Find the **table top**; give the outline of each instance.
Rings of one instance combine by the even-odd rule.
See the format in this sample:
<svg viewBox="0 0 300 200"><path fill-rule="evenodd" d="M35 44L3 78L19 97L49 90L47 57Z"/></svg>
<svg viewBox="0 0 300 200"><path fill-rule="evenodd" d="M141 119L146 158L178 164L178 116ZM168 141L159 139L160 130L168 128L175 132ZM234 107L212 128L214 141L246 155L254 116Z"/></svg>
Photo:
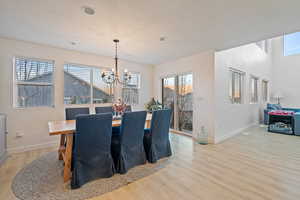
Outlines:
<svg viewBox="0 0 300 200"><path fill-rule="evenodd" d="M59 121L52 121L48 122L49 135L57 135L72 134L75 132L76 128L76 121L74 120L63 120ZM121 120L119 119L117 120L113 120L112 123L112 127L116 127L121 125ZM151 121L152 116L151 114L147 114L146 121Z"/></svg>

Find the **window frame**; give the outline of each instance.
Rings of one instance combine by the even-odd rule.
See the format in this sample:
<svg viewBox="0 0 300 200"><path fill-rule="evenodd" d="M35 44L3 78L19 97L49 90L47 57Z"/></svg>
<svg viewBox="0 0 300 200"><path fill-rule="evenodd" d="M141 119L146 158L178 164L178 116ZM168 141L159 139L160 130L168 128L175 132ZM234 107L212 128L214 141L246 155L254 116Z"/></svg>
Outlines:
<svg viewBox="0 0 300 200"><path fill-rule="evenodd" d="M186 135L191 136L194 131L195 131L194 122L195 115L193 114L192 120L193 128L192 133L186 133L188 132L178 130L179 125L178 108L178 98L179 76L190 75L192 75L192 94L193 92L192 102L193 110L194 108L194 96L195 98L194 91L194 72L192 71L185 71L187 72L177 73L172 73L165 75L163 75L159 77L160 81L160 99L163 106L164 104L164 88L163 90L164 84L164 79L170 78L174 78L174 86L175 86L174 90L175 94L174 99L174 107L173 116L172 116L174 121L173 128L169 128L171 129L171 131L179 133Z"/></svg>
<svg viewBox="0 0 300 200"><path fill-rule="evenodd" d="M228 83L228 87L230 90L231 94L229 94L229 99L231 103L231 104L238 105L244 104L245 94L245 77L246 73L242 71L235 68L229 67L229 71L228 75L229 80ZM236 73L240 75L240 96L241 96L239 101L236 101L233 92L234 94L235 86L233 74ZM231 85L231 89L230 87Z"/></svg>
<svg viewBox="0 0 300 200"><path fill-rule="evenodd" d="M250 75L249 80L249 103L252 104L258 104L259 102L259 77L258 77L254 75ZM254 94L256 98L255 97L255 101L252 101L252 95L251 97L252 93L251 88L252 87L251 82L252 84L252 80L255 80L256 81L256 85L255 85L256 87L254 89Z"/></svg>
<svg viewBox="0 0 300 200"><path fill-rule="evenodd" d="M106 70L111 70L111 68L107 67L99 67L101 66L83 64L71 62L64 62L63 67L63 72L64 74L65 66L67 65L76 66L74 67L88 68L90 72L90 86L91 84L90 91L90 101L89 103L79 104L66 104L64 99L65 97L64 91L63 94L63 103L64 107L68 108L77 107L87 107L85 106L91 107L101 105L112 105L113 101L114 101L115 93L116 91L114 85L113 88L113 95L112 102L106 103L94 103L93 98L94 97L93 93L94 81L93 82L94 77L93 72L94 74L93 69ZM65 80L63 77L63 89L65 85Z"/></svg>
<svg viewBox="0 0 300 200"><path fill-rule="evenodd" d="M55 108L55 81L56 77L55 72L56 74L55 60L38 58L32 57L23 56L15 55L12 60L13 64L12 65L13 81L12 79L13 84L12 93L12 107L15 109L27 109L46 108ZM52 63L53 67L52 74L52 79L51 83L41 82L35 82L29 83L24 81L20 81L16 80L16 60L17 58L20 59L32 60L40 62L47 62ZM34 106L19 106L18 103L18 85L22 85L41 86L51 86L52 88L52 92L51 105L47 106L48 105Z"/></svg>

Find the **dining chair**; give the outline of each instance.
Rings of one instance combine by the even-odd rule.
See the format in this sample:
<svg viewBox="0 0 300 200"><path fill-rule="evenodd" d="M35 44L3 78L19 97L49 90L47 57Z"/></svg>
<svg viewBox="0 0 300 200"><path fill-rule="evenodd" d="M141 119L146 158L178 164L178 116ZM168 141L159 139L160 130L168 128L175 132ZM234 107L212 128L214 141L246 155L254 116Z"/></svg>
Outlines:
<svg viewBox="0 0 300 200"><path fill-rule="evenodd" d="M65 119L68 120L75 120L77 115L82 114L89 114L89 108L87 107L83 107L85 108L66 108L65 111Z"/></svg>
<svg viewBox="0 0 300 200"><path fill-rule="evenodd" d="M172 111L169 109L165 109L167 110L163 110L153 111L152 116L150 129L145 129L144 142L144 146L147 158L147 159L150 163L154 163L161 158L171 156L172 154L169 138L169 130Z"/></svg>
<svg viewBox="0 0 300 200"><path fill-rule="evenodd" d="M139 165L146 163L146 157L144 148L143 143L144 129L146 117L146 111L140 111L136 112L130 112L124 113L122 120L120 131L120 135L112 135L112 144L111 148L115 166L117 173L123 174L127 172L130 168Z"/></svg>
<svg viewBox="0 0 300 200"><path fill-rule="evenodd" d="M111 154L111 147L112 113L104 113L106 114L86 115L80 115L76 117L76 131L74 135L74 142L72 160L72 167L73 171L72 173L71 188L74 189L81 187L84 184L90 181L100 178L107 178L112 176L115 172L113 161Z"/></svg>
<svg viewBox="0 0 300 200"><path fill-rule="evenodd" d="M113 113L113 107L111 106L106 106L102 107L96 107L95 110L96 114L105 113Z"/></svg>
<svg viewBox="0 0 300 200"><path fill-rule="evenodd" d="M95 110L96 114L105 113L113 113L113 107L111 106L106 106L102 107L96 107ZM119 134L120 130L120 127L112 127L112 134Z"/></svg>

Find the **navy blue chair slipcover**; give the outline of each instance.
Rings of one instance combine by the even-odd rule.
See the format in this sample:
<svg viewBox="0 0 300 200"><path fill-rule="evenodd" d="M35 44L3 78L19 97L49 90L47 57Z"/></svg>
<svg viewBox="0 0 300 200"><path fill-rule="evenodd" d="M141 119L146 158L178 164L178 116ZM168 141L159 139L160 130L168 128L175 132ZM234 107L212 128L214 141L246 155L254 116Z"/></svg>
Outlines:
<svg viewBox="0 0 300 200"><path fill-rule="evenodd" d="M104 107L97 107L96 106L95 111L97 114L104 113L113 113L113 110L112 106L106 106Z"/></svg>
<svg viewBox="0 0 300 200"><path fill-rule="evenodd" d="M137 112L132 112L124 113L122 120L122 124L120 130L120 135L113 135L112 140L112 145L111 149L112 151L112 155L114 159L115 167L117 172L123 174L127 172L131 168L138 165L145 164L146 162L146 157L144 147L143 145L144 129L146 117L146 111L141 111Z"/></svg>
<svg viewBox="0 0 300 200"><path fill-rule="evenodd" d="M89 114L89 108L85 107L83 108L66 108L65 111L65 119L68 120L75 120L77 115L82 114Z"/></svg>
<svg viewBox="0 0 300 200"><path fill-rule="evenodd" d="M154 163L161 158L171 156L172 154L169 138L169 132L170 122L172 111L168 109L167 110L163 110L153 111L152 116L150 129L145 129L144 142L145 151L146 153L147 159L150 163Z"/></svg>
<svg viewBox="0 0 300 200"><path fill-rule="evenodd" d="M97 114L104 113L113 113L113 107L111 106L106 106L104 107L97 107L96 106L95 111ZM115 134L119 134L120 130L120 128L118 127L112 127L112 133Z"/></svg>
<svg viewBox="0 0 300 200"><path fill-rule="evenodd" d="M81 187L84 184L90 181L100 178L107 178L112 176L115 172L113 161L111 154L111 148L112 114L106 114L86 115L80 115L76 117L76 132L74 135L74 145L72 158L73 170L71 184L71 188L74 189Z"/></svg>

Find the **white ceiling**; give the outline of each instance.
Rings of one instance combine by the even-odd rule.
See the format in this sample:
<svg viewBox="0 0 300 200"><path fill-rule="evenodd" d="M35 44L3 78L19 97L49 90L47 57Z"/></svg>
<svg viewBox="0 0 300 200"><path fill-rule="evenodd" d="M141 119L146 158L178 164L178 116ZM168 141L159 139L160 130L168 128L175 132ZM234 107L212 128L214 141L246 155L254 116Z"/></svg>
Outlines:
<svg viewBox="0 0 300 200"><path fill-rule="evenodd" d="M112 40L116 38L120 38L120 58L143 63L157 64L210 49L220 50L268 38L290 32L300 30L300 0L294 0L173 0L53 0L0 0L0 36L35 42L70 49L102 55L112 56L114 52ZM95 16L89 16L83 13L82 6L90 6L96 10ZM163 42L158 41L161 36L168 38ZM70 44L71 40L79 43L74 46Z"/></svg>

